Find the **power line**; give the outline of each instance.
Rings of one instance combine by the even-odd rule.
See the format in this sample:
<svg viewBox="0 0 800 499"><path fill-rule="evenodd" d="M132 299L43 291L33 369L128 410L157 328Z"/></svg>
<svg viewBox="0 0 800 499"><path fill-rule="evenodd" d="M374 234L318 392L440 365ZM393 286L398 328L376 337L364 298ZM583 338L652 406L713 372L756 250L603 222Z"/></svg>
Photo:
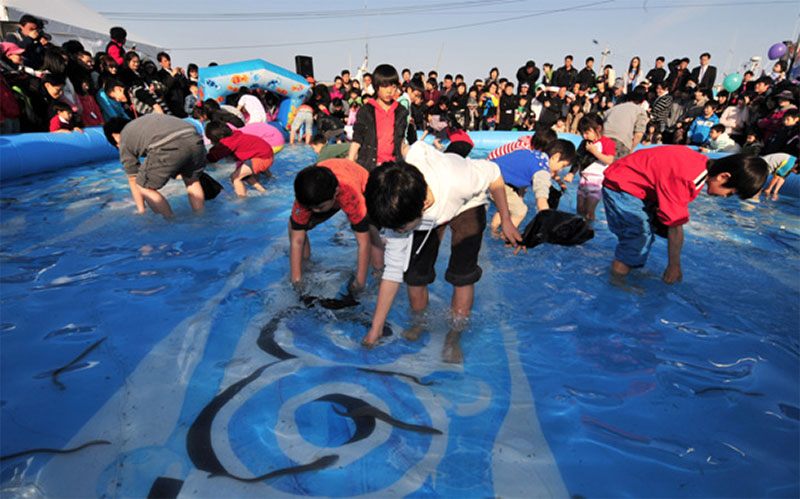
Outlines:
<svg viewBox="0 0 800 499"><path fill-rule="evenodd" d="M419 15L419 10L434 12L457 8L461 11L472 8L523 2L529 0L471 0L462 2L450 2L432 5L424 4L399 7L390 7L366 9L331 10L299 13L295 12L261 12L239 13L185 13L163 12L128 12L104 11L98 12L107 17L118 20L158 22L179 22L262 21L277 21L319 19L330 19L372 16L407 15ZM668 3L664 5L652 5L647 2L641 6L607 6L604 10L636 10L719 7L738 6L753 6L753 1L722 2ZM758 5L796 4L797 0L767 0L758 2ZM458 12L459 15L470 14L486 15L484 12Z"/></svg>
<svg viewBox="0 0 800 499"><path fill-rule="evenodd" d="M589 3L537 12L532 14L518 15L510 17L451 26L394 33L370 36L371 39L397 37L434 32L447 31L512 21L528 18L536 17L587 8L610 3L615 0L602 0ZM364 36L298 42L285 42L269 44L226 46L184 47L173 48L170 50L179 51L216 50L238 49L265 48L335 43L340 42L358 41L363 40Z"/></svg>
<svg viewBox="0 0 800 499"><path fill-rule="evenodd" d="M315 12L260 12L238 13L207 13L141 12L120 12L104 11L98 12L109 18L120 20L132 20L172 22L216 22L229 20L244 21L259 21L272 20L276 21L318 19L345 18L372 16L405 15L419 15L419 11L431 12L455 9L462 10L472 8L526 2L530 0L468 0L461 2L449 2L432 5L428 4L410 5L399 7L385 7L379 8L327 10Z"/></svg>

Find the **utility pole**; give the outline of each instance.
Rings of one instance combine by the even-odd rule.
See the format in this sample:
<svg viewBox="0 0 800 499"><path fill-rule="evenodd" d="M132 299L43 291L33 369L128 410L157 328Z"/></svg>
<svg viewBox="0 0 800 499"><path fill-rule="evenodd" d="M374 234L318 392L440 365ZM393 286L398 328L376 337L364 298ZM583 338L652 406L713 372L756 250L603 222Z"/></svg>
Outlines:
<svg viewBox="0 0 800 499"><path fill-rule="evenodd" d="M609 54L610 56L610 46L607 42L605 49L602 53L602 60L600 66L600 70L602 71L606 64L606 59Z"/></svg>

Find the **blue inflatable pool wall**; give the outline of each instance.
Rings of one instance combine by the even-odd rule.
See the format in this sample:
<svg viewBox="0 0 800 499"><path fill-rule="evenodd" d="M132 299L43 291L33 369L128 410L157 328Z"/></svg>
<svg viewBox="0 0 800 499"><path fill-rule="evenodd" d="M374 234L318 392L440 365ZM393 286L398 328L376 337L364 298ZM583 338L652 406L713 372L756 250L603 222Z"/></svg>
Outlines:
<svg viewBox="0 0 800 499"><path fill-rule="evenodd" d="M0 180L6 180L47 171L52 171L93 162L111 160L118 157L118 151L108 143L100 127L86 129L81 133L34 133L0 136ZM474 131L469 133L477 149L490 150L515 141L530 132L488 131ZM780 194L796 197L800 197L800 175L788 175ZM559 134L559 138L570 140L577 148L582 139L578 134ZM203 133L203 124L193 118L185 118L196 127L199 133ZM282 102L282 107L291 103L293 99L287 98ZM709 154L709 157L720 157L726 154ZM425 141L431 143L434 137L428 136ZM285 130L285 123L281 123L281 128Z"/></svg>
<svg viewBox="0 0 800 499"><path fill-rule="evenodd" d="M210 67L200 68L198 77L199 87L199 94L202 100L210 98L222 102L225 96L236 92L243 86L267 90L283 97L279 110L277 119L280 123L283 129L288 129L296 111L309 93L310 87L305 79L300 75L260 59L239 62Z"/></svg>

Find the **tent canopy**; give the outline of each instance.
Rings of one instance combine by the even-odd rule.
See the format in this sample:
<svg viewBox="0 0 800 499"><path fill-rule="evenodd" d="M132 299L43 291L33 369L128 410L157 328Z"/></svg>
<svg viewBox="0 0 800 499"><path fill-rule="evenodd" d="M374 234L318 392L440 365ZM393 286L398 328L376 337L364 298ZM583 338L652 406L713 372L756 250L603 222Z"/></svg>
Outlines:
<svg viewBox="0 0 800 499"><path fill-rule="evenodd" d="M29 14L46 21L45 31L51 35L54 43L61 44L67 40L76 39L82 43L87 51L94 53L104 50L109 40L109 29L117 24L98 13L78 0L0 0L0 20L18 21L23 14ZM126 47L130 48L135 42L137 51L144 57L155 59L156 54L163 49L129 32Z"/></svg>

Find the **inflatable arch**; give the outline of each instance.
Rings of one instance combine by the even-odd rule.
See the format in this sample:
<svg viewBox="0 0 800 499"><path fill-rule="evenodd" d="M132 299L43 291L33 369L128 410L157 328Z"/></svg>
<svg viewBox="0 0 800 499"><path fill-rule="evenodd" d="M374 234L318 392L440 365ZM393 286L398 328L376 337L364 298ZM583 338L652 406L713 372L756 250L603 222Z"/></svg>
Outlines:
<svg viewBox="0 0 800 499"><path fill-rule="evenodd" d="M224 102L224 97L237 91L242 86L267 90L284 98L279 107L278 120L282 129L288 130L295 113L310 91L310 87L305 79L297 74L260 59L246 61L209 67L200 68L198 77L199 89L199 94L202 100L211 98L220 102Z"/></svg>

